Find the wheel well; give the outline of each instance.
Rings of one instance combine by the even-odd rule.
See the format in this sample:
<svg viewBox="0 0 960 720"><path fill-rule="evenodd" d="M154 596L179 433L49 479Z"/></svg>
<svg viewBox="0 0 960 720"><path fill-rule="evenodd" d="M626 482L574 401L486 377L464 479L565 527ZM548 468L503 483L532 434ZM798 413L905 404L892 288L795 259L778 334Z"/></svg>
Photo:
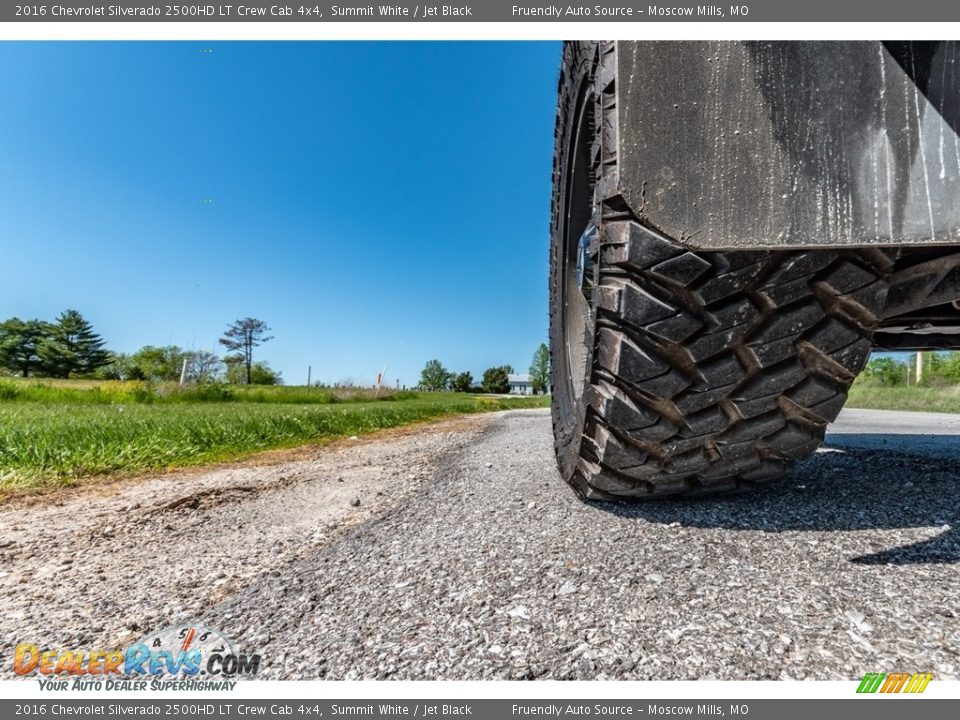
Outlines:
<svg viewBox="0 0 960 720"><path fill-rule="evenodd" d="M877 348L894 350L960 349L960 246L939 246L902 250L894 265L884 316L874 335L874 343Z"/></svg>

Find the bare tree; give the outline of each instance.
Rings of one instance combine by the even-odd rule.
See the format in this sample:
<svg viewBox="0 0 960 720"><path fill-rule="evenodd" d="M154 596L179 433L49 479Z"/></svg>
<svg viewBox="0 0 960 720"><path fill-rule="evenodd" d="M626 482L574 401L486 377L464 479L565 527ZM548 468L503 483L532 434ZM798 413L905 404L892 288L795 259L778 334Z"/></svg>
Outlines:
<svg viewBox="0 0 960 720"><path fill-rule="evenodd" d="M240 353L245 367L246 384L251 384L251 371L253 363L253 352L254 348L272 339L273 337L266 334L271 330L264 321L248 317L236 321L229 326L219 343L226 347L228 351Z"/></svg>
<svg viewBox="0 0 960 720"><path fill-rule="evenodd" d="M219 356L212 352L204 350L188 352L186 356L187 366L187 376L192 382L201 383L214 380L218 375L223 363Z"/></svg>

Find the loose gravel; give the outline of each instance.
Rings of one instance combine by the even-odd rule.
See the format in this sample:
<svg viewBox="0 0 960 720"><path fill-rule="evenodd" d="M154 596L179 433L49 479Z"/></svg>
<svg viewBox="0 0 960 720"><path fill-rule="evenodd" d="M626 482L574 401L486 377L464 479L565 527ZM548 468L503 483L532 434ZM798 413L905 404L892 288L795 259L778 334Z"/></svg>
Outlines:
<svg viewBox="0 0 960 720"><path fill-rule="evenodd" d="M156 492L166 478L125 489L127 509L103 518L66 500L60 513L27 524L49 523L41 545L3 549L7 611L0 636L56 643L120 641L132 622L143 628L194 618L223 630L242 650L262 653L260 678L522 679L859 679L866 672L931 671L939 678L960 678L960 544L956 498L960 467L960 445L928 456L904 443L863 445L864 432L829 436L827 446L770 489L731 497L622 506L583 503L561 482L554 468L549 413L537 410L487 415L468 428L380 441L323 454L291 480L291 469L261 468L252 473L269 490L236 493L237 479L226 477L213 485L230 500L209 504L210 494L163 511L168 495L132 506L137 486ZM366 492L346 482L337 496L326 496L341 470L369 474ZM355 522L322 519L330 503L357 517ZM115 538L110 544L91 535L109 525ZM391 487L391 497L378 499L373 487ZM12 518L0 511L4 541ZM10 642L2 650L2 668L9 667ZM17 521L22 527L33 508L23 508Z"/></svg>
<svg viewBox="0 0 960 720"><path fill-rule="evenodd" d="M0 505L0 593L4 598L4 610L0 617L0 676L11 676L15 644L28 641L50 649L119 649L175 622L196 617L258 579L294 566L295 562L396 503L431 478L439 458L473 440L489 420L484 415L465 418L389 431L362 438L349 438L329 447L270 454L266 459L214 469L200 469L100 485L91 485L50 495L18 497ZM294 461L281 460L286 453L299 457Z"/></svg>
<svg viewBox="0 0 960 720"><path fill-rule="evenodd" d="M262 579L206 615L248 645L263 649L267 678L482 679L486 678L639 679L859 678L863 673L891 668L934 671L938 677L957 677L960 666L960 580L955 501L960 458L927 460L898 452L841 450L842 439L802 464L788 480L763 492L719 499L624 506L582 503L561 483L553 466L549 414L532 411L503 415L479 441L448 457L431 482L396 508L277 575Z"/></svg>

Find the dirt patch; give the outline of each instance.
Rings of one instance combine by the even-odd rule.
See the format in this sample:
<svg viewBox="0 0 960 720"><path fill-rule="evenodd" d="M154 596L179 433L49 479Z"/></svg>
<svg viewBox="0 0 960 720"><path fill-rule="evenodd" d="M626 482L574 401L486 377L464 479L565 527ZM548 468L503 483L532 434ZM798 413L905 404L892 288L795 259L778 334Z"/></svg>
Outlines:
<svg viewBox="0 0 960 720"><path fill-rule="evenodd" d="M432 478L438 460L448 452L467 445L500 413L494 413L399 428L327 444L265 453L241 462L88 484L58 492L11 497L0 508L0 590L8 600L0 626L0 656L11 657L16 642L32 642L53 647L119 647L169 623L195 616L205 607L229 597L254 580L303 557L414 492Z"/></svg>
<svg viewBox="0 0 960 720"><path fill-rule="evenodd" d="M86 494L112 495L117 492L117 485L131 485L163 479L180 480L202 477L216 471L278 466L285 463L306 462L321 458L325 453L408 437L460 431L466 432L484 427L489 423L482 415L466 415L444 420L410 424L397 428L386 429L359 436L337 438L326 441L258 452L238 460L140 473L102 475L82 478L62 487L45 487L11 491L0 491L0 508L67 502L70 498Z"/></svg>

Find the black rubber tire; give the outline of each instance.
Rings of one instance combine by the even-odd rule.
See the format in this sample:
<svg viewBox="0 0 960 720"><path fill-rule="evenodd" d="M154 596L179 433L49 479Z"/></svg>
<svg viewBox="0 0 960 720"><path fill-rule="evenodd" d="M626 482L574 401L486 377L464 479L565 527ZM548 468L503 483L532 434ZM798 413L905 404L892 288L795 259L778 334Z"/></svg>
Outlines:
<svg viewBox="0 0 960 720"><path fill-rule="evenodd" d="M770 481L784 474L793 462L814 452L845 401L848 387L868 359L873 331L884 306L892 252L876 250L828 251L701 252L689 249L653 229L646 218L634 217L618 193L616 170L615 44L575 42L564 46L555 139L551 267L550 331L555 447L561 474L581 496L593 499L630 499L730 491ZM582 229L585 210L597 232L589 246L584 301L577 299L572 244ZM583 162L589 162L589 197L583 198ZM582 318L570 308L587 307Z"/></svg>

